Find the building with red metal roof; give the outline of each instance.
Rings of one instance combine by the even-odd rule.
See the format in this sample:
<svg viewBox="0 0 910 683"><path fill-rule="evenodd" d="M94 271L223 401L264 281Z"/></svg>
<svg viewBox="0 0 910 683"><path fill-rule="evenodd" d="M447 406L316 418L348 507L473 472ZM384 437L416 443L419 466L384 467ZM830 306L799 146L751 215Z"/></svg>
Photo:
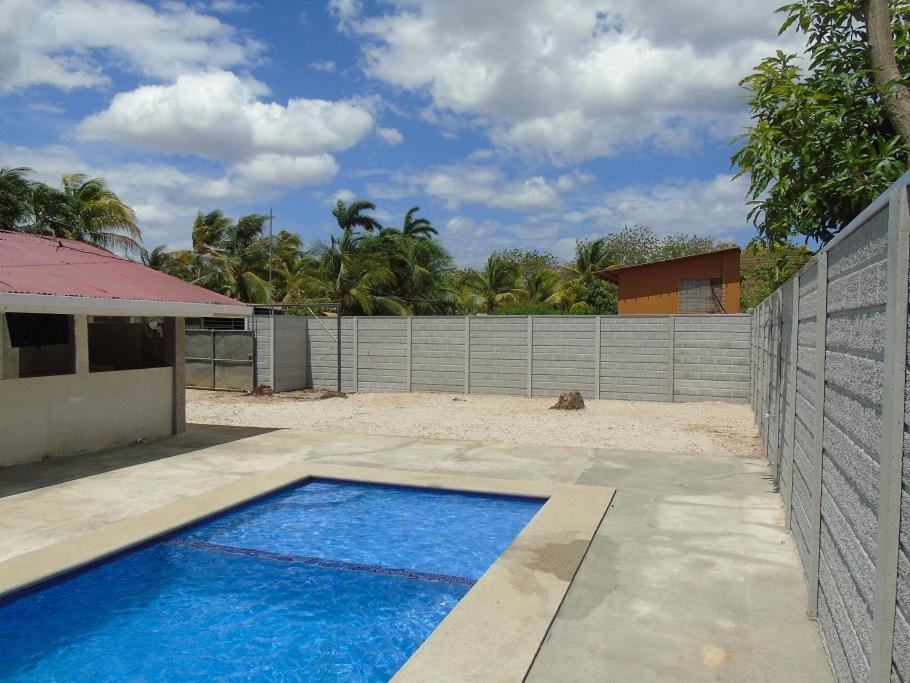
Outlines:
<svg viewBox="0 0 910 683"><path fill-rule="evenodd" d="M49 456L79 453L185 431L185 344L184 317L248 316L253 312L248 305L154 270L101 249L80 242L0 230L0 467L37 460Z"/></svg>
<svg viewBox="0 0 910 683"><path fill-rule="evenodd" d="M156 315L189 316L244 315L250 313L246 304L157 271L94 246L68 239L50 238L25 233L0 230L0 308L14 309L19 304L33 311L40 307L112 314L113 310L128 311L131 316L146 313Z"/></svg>

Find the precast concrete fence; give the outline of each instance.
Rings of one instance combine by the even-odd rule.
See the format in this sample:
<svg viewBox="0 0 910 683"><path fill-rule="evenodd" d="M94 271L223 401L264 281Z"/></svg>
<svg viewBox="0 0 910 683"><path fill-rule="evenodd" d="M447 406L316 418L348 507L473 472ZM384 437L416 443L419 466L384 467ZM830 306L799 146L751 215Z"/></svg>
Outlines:
<svg viewBox="0 0 910 683"><path fill-rule="evenodd" d="M336 388L340 359L342 389L346 391L429 391L542 397L576 389L589 398L667 401L749 401L750 315L657 315L653 316L581 316L341 317L339 354L338 320L312 316L257 316L252 323L257 339L257 381L281 390L310 387Z"/></svg>
<svg viewBox="0 0 910 683"><path fill-rule="evenodd" d="M757 307L752 318L751 401L763 444L782 497L786 525L793 535L808 584L808 613L817 618L838 680L910 681L910 450L908 386L908 254L910 250L909 173L864 211L797 274Z"/></svg>

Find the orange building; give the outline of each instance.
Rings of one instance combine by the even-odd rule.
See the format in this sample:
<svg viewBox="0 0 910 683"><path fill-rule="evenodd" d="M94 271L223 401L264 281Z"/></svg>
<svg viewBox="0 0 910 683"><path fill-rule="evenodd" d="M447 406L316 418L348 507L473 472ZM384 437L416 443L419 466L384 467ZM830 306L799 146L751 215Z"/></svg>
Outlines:
<svg viewBox="0 0 910 683"><path fill-rule="evenodd" d="M607 269L596 274L603 279L618 284L619 314L734 313L740 312L740 248L734 247L695 255L637 265Z"/></svg>

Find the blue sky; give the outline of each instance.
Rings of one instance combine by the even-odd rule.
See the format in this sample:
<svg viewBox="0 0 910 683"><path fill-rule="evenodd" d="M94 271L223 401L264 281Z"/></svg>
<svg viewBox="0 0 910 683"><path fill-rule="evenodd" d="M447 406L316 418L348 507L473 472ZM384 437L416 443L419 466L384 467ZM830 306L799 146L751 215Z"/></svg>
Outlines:
<svg viewBox="0 0 910 683"><path fill-rule="evenodd" d="M277 227L298 232L306 243L326 239L334 229L330 209L336 198L374 200L381 222L396 226L407 208L420 205L460 264L475 265L492 249L518 245L570 256L576 239L596 237L640 221L663 233L687 231L746 243L754 234L746 220L745 179L732 180L730 139L747 124L747 110L736 82L775 48L795 50L794 37L777 38L779 0L719 3L702 0L501 0L435 0L295 2L229 0L147 3L130 0L0 0L0 166L31 166L39 179L54 182L69 170L102 176L136 209L147 245L186 246L195 212L220 208L234 216L274 209Z"/></svg>

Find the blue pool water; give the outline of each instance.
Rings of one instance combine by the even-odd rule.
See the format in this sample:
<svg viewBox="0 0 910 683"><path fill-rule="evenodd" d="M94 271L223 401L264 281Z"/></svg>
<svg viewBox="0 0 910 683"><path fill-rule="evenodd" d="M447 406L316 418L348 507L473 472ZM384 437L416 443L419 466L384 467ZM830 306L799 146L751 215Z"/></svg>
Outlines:
<svg viewBox="0 0 910 683"><path fill-rule="evenodd" d="M239 679L334 681L381 681L393 675L537 512L544 501L318 480L277 493L50 584L0 602L0 681L132 680L137 681Z"/></svg>

